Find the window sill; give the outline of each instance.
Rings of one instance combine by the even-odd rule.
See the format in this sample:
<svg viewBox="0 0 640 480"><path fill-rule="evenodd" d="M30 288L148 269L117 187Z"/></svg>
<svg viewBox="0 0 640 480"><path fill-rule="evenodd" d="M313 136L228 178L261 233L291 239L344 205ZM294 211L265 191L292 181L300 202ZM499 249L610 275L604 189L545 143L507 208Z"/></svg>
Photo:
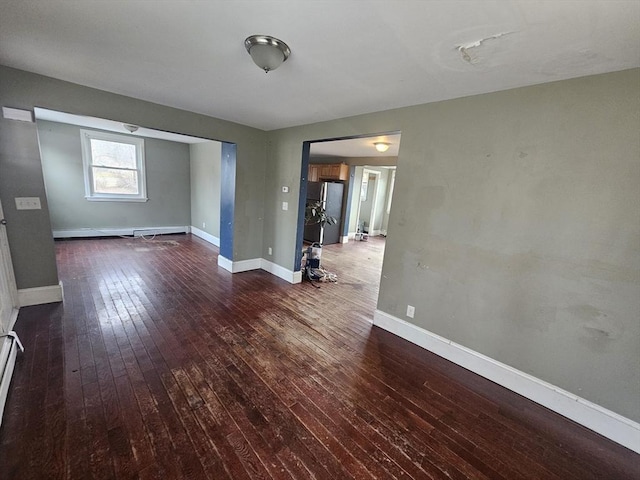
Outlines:
<svg viewBox="0 0 640 480"><path fill-rule="evenodd" d="M85 199L88 201L103 202L147 202L149 198L143 197L96 197L98 196L87 197L86 195Z"/></svg>

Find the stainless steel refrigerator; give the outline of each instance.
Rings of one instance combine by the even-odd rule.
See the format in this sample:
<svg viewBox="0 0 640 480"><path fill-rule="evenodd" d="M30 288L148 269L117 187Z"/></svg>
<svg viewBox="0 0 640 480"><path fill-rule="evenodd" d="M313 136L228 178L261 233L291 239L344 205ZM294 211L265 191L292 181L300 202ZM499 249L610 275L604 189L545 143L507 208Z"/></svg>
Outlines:
<svg viewBox="0 0 640 480"><path fill-rule="evenodd" d="M323 229L319 224L305 225L303 239L309 242L318 242L324 245L334 244L340 242L340 238L342 219L342 205L344 189L344 184L335 182L308 182L307 187L307 203L319 201L323 202L327 215L337 219L336 225L326 225Z"/></svg>

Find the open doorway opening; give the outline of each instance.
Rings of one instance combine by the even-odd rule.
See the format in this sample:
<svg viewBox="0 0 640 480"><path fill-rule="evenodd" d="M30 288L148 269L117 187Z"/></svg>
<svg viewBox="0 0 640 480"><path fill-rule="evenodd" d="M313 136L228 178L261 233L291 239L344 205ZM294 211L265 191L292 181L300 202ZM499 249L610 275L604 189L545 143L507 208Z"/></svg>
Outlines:
<svg viewBox="0 0 640 480"><path fill-rule="evenodd" d="M367 166L362 167L362 175L356 167L356 180L360 179L359 197L354 197L355 201L352 210L357 204L357 212L355 225L356 231L354 241L367 241L369 237L382 236L386 237L391 204L394 191L396 166Z"/></svg>
<svg viewBox="0 0 640 480"><path fill-rule="evenodd" d="M149 238L155 235L189 233L227 251L232 253L233 231L233 202L225 202L225 197L234 198L235 183L221 180L226 176L235 177L235 145L215 140L161 131L127 123L36 108L35 113L49 213L54 238L128 236Z"/></svg>
<svg viewBox="0 0 640 480"><path fill-rule="evenodd" d="M379 284L391 208L400 140L400 132L304 143L301 189L301 211L310 205L319 203L325 208L326 214L336 219L336 225L309 224L306 218L300 218L298 241L300 252L315 242L321 244L323 255L328 254L332 260L338 264L347 265L350 259L363 258L371 265L377 265L377 272L369 276L367 281ZM374 144L379 142L386 144L389 148L383 152L377 151ZM327 260L322 264L329 271L332 267ZM302 268L301 258L295 267Z"/></svg>

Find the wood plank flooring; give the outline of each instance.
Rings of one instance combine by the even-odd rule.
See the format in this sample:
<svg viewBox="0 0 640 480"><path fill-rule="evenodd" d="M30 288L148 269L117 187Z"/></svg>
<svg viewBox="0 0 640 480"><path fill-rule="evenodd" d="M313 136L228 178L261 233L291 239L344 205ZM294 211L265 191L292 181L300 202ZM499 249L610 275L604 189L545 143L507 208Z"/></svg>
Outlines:
<svg viewBox="0 0 640 480"><path fill-rule="evenodd" d="M338 283L314 288L308 283L293 286L261 270L232 275L217 266L217 249L188 234L142 239L65 240L57 242L58 265L65 292L65 303L22 308L16 328L27 350L18 360L0 434L0 478L13 479L426 479L610 479L639 478L640 456L603 438L523 398L371 325L376 302L384 240L378 239L323 248L323 266L338 275Z"/></svg>

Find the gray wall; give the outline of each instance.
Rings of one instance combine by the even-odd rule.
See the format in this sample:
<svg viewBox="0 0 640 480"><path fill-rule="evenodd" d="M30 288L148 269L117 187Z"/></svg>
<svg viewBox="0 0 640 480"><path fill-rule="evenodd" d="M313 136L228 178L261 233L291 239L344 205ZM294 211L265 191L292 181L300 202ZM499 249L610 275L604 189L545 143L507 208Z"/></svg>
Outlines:
<svg viewBox="0 0 640 480"><path fill-rule="evenodd" d="M220 194L221 162L221 142L207 142L190 145L191 183L191 225L206 232L218 238L220 237Z"/></svg>
<svg viewBox="0 0 640 480"><path fill-rule="evenodd" d="M145 139L145 165L148 202L96 202L86 200L84 182L80 127L71 125L39 120L37 124L43 170L51 220L52 230L68 230L86 228L151 227L156 226L190 226L189 145L150 138Z"/></svg>
<svg viewBox="0 0 640 480"><path fill-rule="evenodd" d="M235 238L233 260L262 257L293 270L303 141L401 130L402 138L378 308L402 319L408 302L416 307L416 319L406 320L583 397L634 420L640 422L640 264L640 116L640 70L636 69L389 111L265 133L243 126L0 66L0 105L30 109L35 106L137 124L147 127L238 143L238 158L234 222ZM19 288L49 285L58 282L35 125L0 119L0 189ZM44 207L39 211L15 211L14 196L40 196ZM280 209L282 200L290 203L287 212ZM266 256L267 246L273 246L273 257ZM282 184L291 187L288 194L281 193Z"/></svg>
<svg viewBox="0 0 640 480"><path fill-rule="evenodd" d="M378 304L378 308L576 394L634 420L640 422L640 234L640 105L639 101L640 69L629 70L343 119L271 132L266 197L265 242L278 245L276 261L289 269L294 264L296 209L285 212L275 208L282 199L275 186L286 180L294 189L299 186L302 141L386 131L403 132ZM416 306L416 319L404 318L407 304Z"/></svg>
<svg viewBox="0 0 640 480"><path fill-rule="evenodd" d="M267 136L265 132L238 124L82 86L6 67L0 65L0 105L31 110L36 106L64 112L130 123L154 129L236 143L237 149L234 231L241 232L234 236L233 261L261 257L262 248L266 142ZM19 289L58 284L52 235L35 124L0 119L0 197L8 223L8 234L17 285ZM43 210L16 211L14 201L15 196L39 196L43 203Z"/></svg>

